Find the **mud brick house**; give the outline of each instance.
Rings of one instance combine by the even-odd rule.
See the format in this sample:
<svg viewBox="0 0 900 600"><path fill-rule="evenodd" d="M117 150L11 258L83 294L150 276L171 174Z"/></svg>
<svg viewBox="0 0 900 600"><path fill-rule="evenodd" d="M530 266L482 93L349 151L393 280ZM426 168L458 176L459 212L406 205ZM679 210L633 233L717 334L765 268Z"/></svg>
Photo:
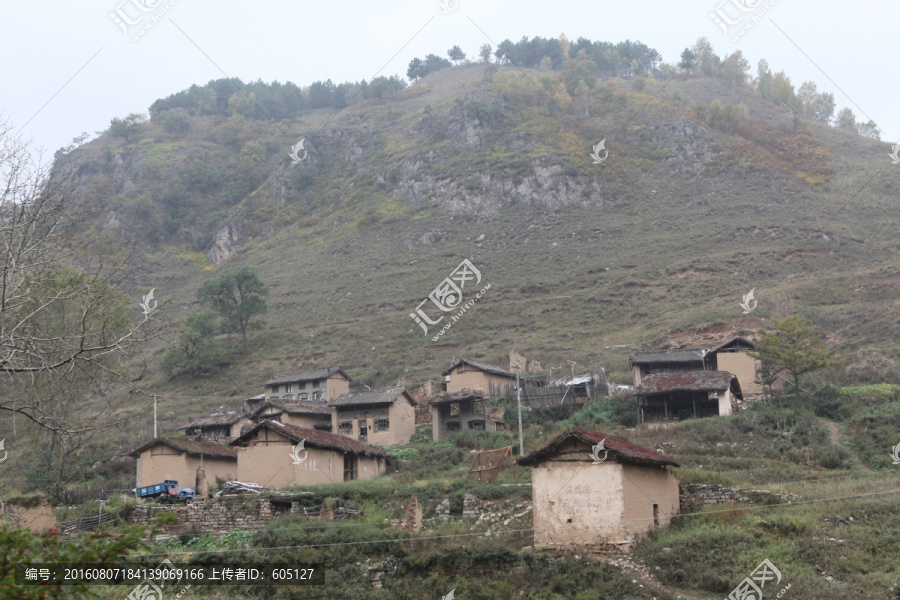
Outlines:
<svg viewBox="0 0 900 600"><path fill-rule="evenodd" d="M236 451L218 442L192 440L185 438L175 438L159 437L133 450L129 455L137 458L136 487L147 486L169 480L177 480L181 487L193 488L195 484L197 467L202 465L207 475L208 480L213 481L217 478L225 480L233 479L238 470Z"/></svg>
<svg viewBox="0 0 900 600"><path fill-rule="evenodd" d="M690 372L657 373L644 376L641 384L637 385L632 392L639 400L638 424L659 425L694 418L732 415L735 409L736 401L743 398L740 384L733 373L722 371L694 371Z"/></svg>
<svg viewBox="0 0 900 600"><path fill-rule="evenodd" d="M265 390L265 399L270 400L294 400L302 402L327 402L349 392L350 379L340 368L333 367L306 372L277 376L263 383Z"/></svg>
<svg viewBox="0 0 900 600"><path fill-rule="evenodd" d="M503 396L515 392L516 382L516 375L500 367L479 361L462 358L442 373L446 382L446 391L452 393L468 390L478 390L487 397L494 397Z"/></svg>
<svg viewBox="0 0 900 600"><path fill-rule="evenodd" d="M288 486L320 484L371 478L385 473L387 457L381 450L346 437L318 430L283 424L273 420L264 419L230 444L237 454L237 480L276 488ZM296 445L303 441L303 449L296 452Z"/></svg>
<svg viewBox="0 0 900 600"><path fill-rule="evenodd" d="M332 432L332 409L326 405L314 403L308 403L286 400L266 400L251 416L254 422L258 422L264 419L271 419L286 424Z"/></svg>
<svg viewBox="0 0 900 600"><path fill-rule="evenodd" d="M702 371L705 367L703 350L680 349L678 350L669 350L635 353L630 356L630 366L633 376L633 385L638 386L646 375L658 373L666 373L690 371Z"/></svg>
<svg viewBox="0 0 900 600"><path fill-rule="evenodd" d="M406 444L415 433L415 410L416 402L404 388L347 393L329 402L329 406L332 410L332 432L355 439L362 443L370 443L382 445Z"/></svg>
<svg viewBox="0 0 900 600"><path fill-rule="evenodd" d="M465 390L455 393L445 392L436 396L429 401L432 413L432 428L434 441L446 440L451 432L470 429L491 432L505 429L504 414L504 407L488 408L483 394L479 391Z"/></svg>
<svg viewBox="0 0 900 600"><path fill-rule="evenodd" d="M197 437L201 441L209 441L230 440L239 436L243 427L251 425L250 415L237 411L215 413L210 416L195 420L177 429L186 431L186 435L190 437Z"/></svg>
<svg viewBox="0 0 900 600"><path fill-rule="evenodd" d="M760 361L750 356L747 352L755 349L755 344L751 341L741 337L736 337L708 352L705 357L706 368L712 370L727 371L737 376L742 391L745 397L754 397L763 395L764 391L761 376L762 366Z"/></svg>
<svg viewBox="0 0 900 600"><path fill-rule="evenodd" d="M534 549L577 549L602 552L628 551L647 531L669 525L671 518L679 512L679 485L670 468L680 466L677 461L619 437L578 429L570 429L528 455L519 459L517 464L534 467L532 474ZM606 449L595 453L592 448L602 442Z"/></svg>

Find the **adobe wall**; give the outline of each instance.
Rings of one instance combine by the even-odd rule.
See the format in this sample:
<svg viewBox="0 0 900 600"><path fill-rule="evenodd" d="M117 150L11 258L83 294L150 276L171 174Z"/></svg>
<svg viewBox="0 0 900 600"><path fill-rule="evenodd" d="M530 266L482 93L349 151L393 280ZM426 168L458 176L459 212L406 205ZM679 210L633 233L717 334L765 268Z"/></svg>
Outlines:
<svg viewBox="0 0 900 600"><path fill-rule="evenodd" d="M3 513L0 517L0 521L4 522L14 527L24 527L35 533L43 533L56 528L56 513L48 499L36 500L30 499L22 501L12 499L3 503Z"/></svg>
<svg viewBox="0 0 900 600"><path fill-rule="evenodd" d="M534 547L540 549L575 547L580 548L595 545L614 544L626 541L626 533L622 525L621 517L625 508L625 498L622 482L621 465L612 462L594 466L590 460L583 462L575 461L565 462L549 460L535 467L532 472Z"/></svg>

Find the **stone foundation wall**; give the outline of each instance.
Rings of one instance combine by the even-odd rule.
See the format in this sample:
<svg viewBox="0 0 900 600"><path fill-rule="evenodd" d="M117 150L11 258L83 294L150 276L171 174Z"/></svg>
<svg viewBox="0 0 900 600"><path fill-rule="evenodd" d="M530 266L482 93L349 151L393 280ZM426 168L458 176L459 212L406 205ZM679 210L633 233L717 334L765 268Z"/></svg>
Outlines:
<svg viewBox="0 0 900 600"><path fill-rule="evenodd" d="M774 504L799 500L799 496L775 494L767 490L755 490L736 488L726 488L720 485L694 484L679 484L680 496L680 513L682 514L698 512L704 506L729 503Z"/></svg>
<svg viewBox="0 0 900 600"><path fill-rule="evenodd" d="M246 500L212 500L206 503L179 505L153 505L147 504L136 507L126 518L127 522L147 525L151 524L156 516L162 513L175 513L177 522L160 525L159 528L171 533L194 529L205 531L222 532L230 531L238 527L244 530L257 530L262 528L273 519L289 511L289 505L276 504L264 499L253 498Z"/></svg>

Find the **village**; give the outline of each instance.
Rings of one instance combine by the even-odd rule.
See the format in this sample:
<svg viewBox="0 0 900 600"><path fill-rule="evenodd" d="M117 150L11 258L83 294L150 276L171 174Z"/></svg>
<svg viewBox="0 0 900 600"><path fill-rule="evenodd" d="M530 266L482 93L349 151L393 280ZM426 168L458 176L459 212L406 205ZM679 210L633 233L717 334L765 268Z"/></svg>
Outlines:
<svg viewBox="0 0 900 600"><path fill-rule="evenodd" d="M285 511L299 509L281 489L375 478L387 474L392 458L384 449L404 445L427 426L433 441L445 441L458 431L507 432L506 406L493 401L499 398L515 398L522 406L536 408L568 404L575 410L611 392L638 398L637 427L658 428L689 419L731 415L748 401L764 396L761 363L747 353L755 348L752 341L738 336L710 350L674 349L639 352L630 355L633 386L610 385L600 365L591 372L539 376L541 365L513 349L508 368L460 357L435 380L410 388L351 390L351 374L338 366L275 376L262 383L264 391L227 410L198 417L131 450L136 465L134 494L141 504L180 500L193 516L184 521L212 526L223 521L204 521L197 511L208 510L207 502L223 495L275 493L270 507L247 522L261 525ZM649 530L666 526L683 507L695 509L698 499L681 497L675 471L679 462L658 452L600 432L572 428L515 461L515 466L532 468L531 478L535 549L564 548L577 551L625 553ZM492 482L514 453L511 447L480 451L472 468L476 479ZM43 531L58 526L46 507L23 510L21 522ZM723 501L714 495L699 499L700 504ZM413 506L412 513L418 512L418 529L421 525L421 507ZM232 524L244 522L238 517L223 522Z"/></svg>

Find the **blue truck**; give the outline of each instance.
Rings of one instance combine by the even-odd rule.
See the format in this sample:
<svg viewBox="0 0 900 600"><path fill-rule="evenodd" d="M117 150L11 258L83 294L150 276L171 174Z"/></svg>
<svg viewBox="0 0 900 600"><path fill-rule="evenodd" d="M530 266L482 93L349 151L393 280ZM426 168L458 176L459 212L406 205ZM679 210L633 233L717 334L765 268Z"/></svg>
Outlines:
<svg viewBox="0 0 900 600"><path fill-rule="evenodd" d="M185 501L189 499L193 499L194 493L194 488L179 488L178 481L174 480L165 480L161 483L155 484L148 486L138 487L133 490L137 498L155 498L159 501Z"/></svg>

